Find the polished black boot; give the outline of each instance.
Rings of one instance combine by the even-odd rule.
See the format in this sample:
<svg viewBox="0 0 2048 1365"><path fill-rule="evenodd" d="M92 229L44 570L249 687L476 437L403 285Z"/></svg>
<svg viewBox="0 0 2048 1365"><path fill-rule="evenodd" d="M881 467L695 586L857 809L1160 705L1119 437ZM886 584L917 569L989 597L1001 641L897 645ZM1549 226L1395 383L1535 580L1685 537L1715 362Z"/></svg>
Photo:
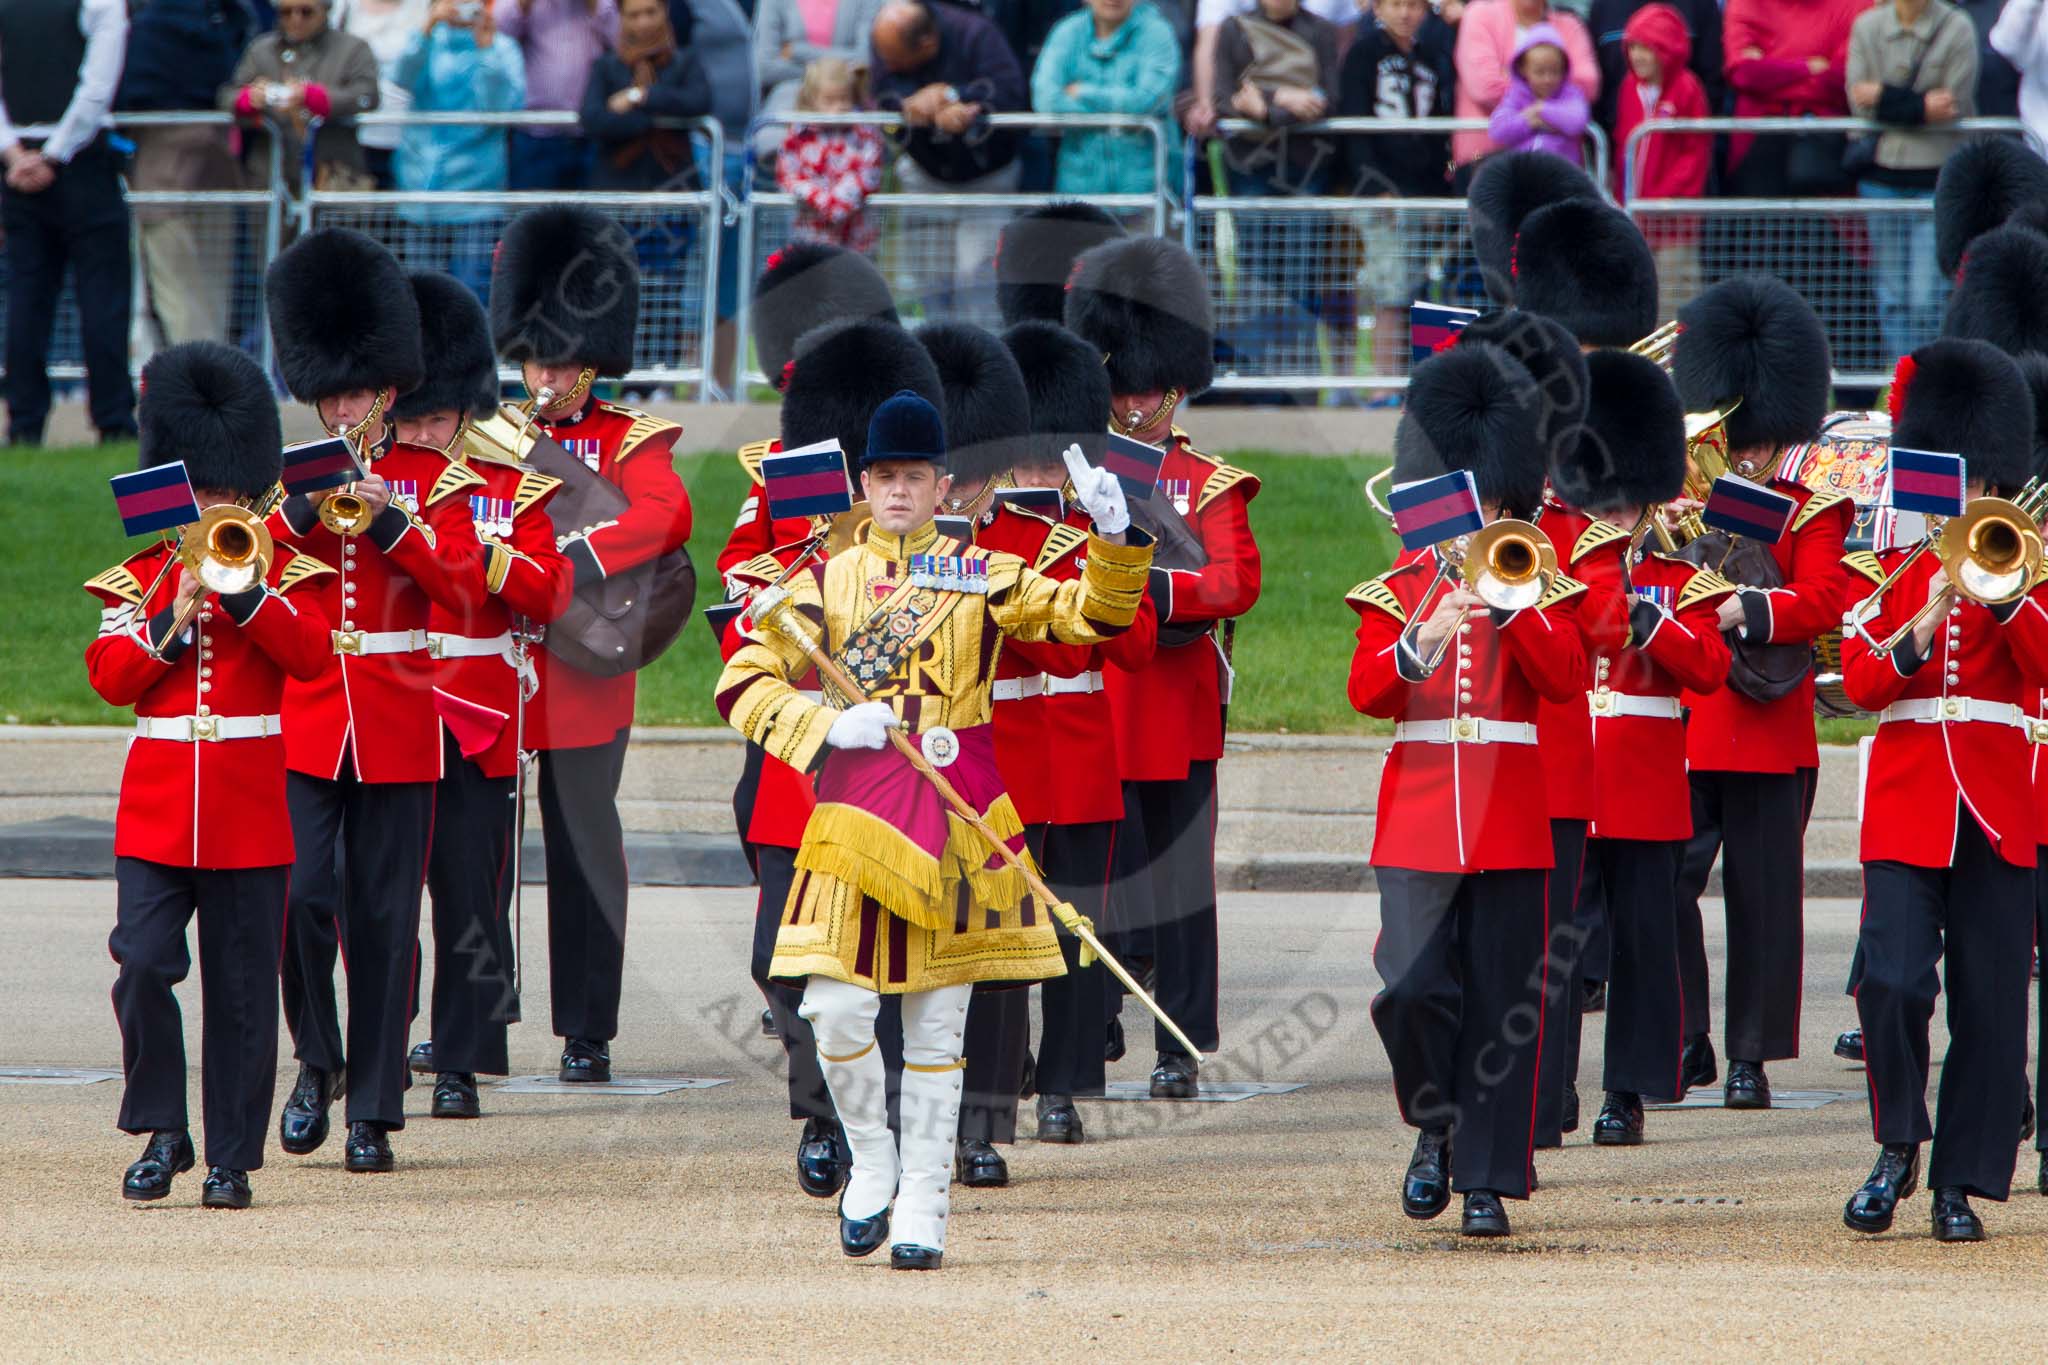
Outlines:
<svg viewBox="0 0 2048 1365"><path fill-rule="evenodd" d="M432 1098L431 1116L435 1118L462 1119L480 1118L480 1102L475 1075L471 1073L443 1072L438 1075Z"/></svg>
<svg viewBox="0 0 2048 1365"><path fill-rule="evenodd" d="M1009 1174L1005 1159L989 1142L978 1140L961 1140L956 1147L955 1174L960 1183L971 1188L1000 1188L1009 1184Z"/></svg>
<svg viewBox="0 0 2048 1365"><path fill-rule="evenodd" d="M279 1133L281 1146L287 1154L304 1155L316 1150L324 1143L329 1131L329 1106L345 1091L345 1072L330 1073L302 1064L292 1090L280 1114Z"/></svg>
<svg viewBox="0 0 2048 1365"><path fill-rule="evenodd" d="M1199 1095L1198 1064L1194 1058L1179 1054L1161 1052L1150 1078L1150 1097L1154 1099L1193 1099Z"/></svg>
<svg viewBox="0 0 2048 1365"><path fill-rule="evenodd" d="M213 1165L209 1170L203 1185L202 1206L206 1208L236 1210L249 1208L253 1199L247 1172Z"/></svg>
<svg viewBox="0 0 2048 1365"><path fill-rule="evenodd" d="M1729 1109L1748 1110L1766 1110L1772 1107L1771 1089L1761 1063L1731 1059L1728 1078L1724 1090L1724 1106Z"/></svg>
<svg viewBox="0 0 2048 1365"><path fill-rule="evenodd" d="M437 1073L433 1057L433 1044L430 1039L413 1046L408 1055L408 1069L411 1074L422 1075L432 1075Z"/></svg>
<svg viewBox="0 0 2048 1365"><path fill-rule="evenodd" d="M1858 1027L1843 1031L1838 1035L1833 1047L1834 1055L1845 1060L1860 1063L1865 1060L1864 1030Z"/></svg>
<svg viewBox="0 0 2048 1365"><path fill-rule="evenodd" d="M870 1218L852 1219L845 1215L842 1202L839 1215L841 1248L847 1257L860 1258L871 1254L887 1243L890 1227L889 1211L887 1207Z"/></svg>
<svg viewBox="0 0 2048 1365"><path fill-rule="evenodd" d="M141 1157L126 1169L121 1192L125 1200L142 1202L159 1200L169 1195L175 1175L194 1168L196 1157L188 1130L159 1130L152 1134Z"/></svg>
<svg viewBox="0 0 2048 1365"><path fill-rule="evenodd" d="M761 1035L765 1038L775 1039L780 1037L772 1009L764 1008L761 1015L760 1029Z"/></svg>
<svg viewBox="0 0 2048 1365"><path fill-rule="evenodd" d="M1085 1140L1084 1126L1070 1095L1042 1094L1036 1099L1037 1140L1046 1143L1077 1145Z"/></svg>
<svg viewBox="0 0 2048 1365"><path fill-rule="evenodd" d="M1897 1204L1917 1190L1919 1173L1919 1144L1885 1144L1868 1179L1852 1196L1844 1210L1844 1224L1853 1230L1871 1234L1882 1233L1892 1226Z"/></svg>
<svg viewBox="0 0 2048 1365"><path fill-rule="evenodd" d="M380 1173L392 1171L394 1165L394 1157L384 1126L372 1121L356 1121L350 1123L345 1148L344 1169L352 1173Z"/></svg>
<svg viewBox="0 0 2048 1365"><path fill-rule="evenodd" d="M1709 1034L1696 1034L1686 1041L1681 1058L1681 1083L1687 1089L1707 1087L1715 1083L1719 1075L1717 1058Z"/></svg>
<svg viewBox="0 0 2048 1365"><path fill-rule="evenodd" d="M1932 1230L1935 1240L1942 1243L1981 1242L1986 1238L1982 1222L1969 1205L1966 1193L1961 1187L1943 1187L1933 1191Z"/></svg>
<svg viewBox="0 0 2048 1365"><path fill-rule="evenodd" d="M845 1184L851 1171L852 1159L842 1128L836 1120L814 1116L806 1121L800 1141L796 1160L798 1183L804 1193L816 1198L829 1198L838 1193Z"/></svg>
<svg viewBox="0 0 2048 1365"><path fill-rule="evenodd" d="M569 1039L560 1058L558 1079L563 1082L579 1082L602 1083L612 1079L608 1045L605 1041L586 1039Z"/></svg>
<svg viewBox="0 0 2048 1365"><path fill-rule="evenodd" d="M1465 1194L1460 1233L1467 1237L1500 1237L1509 1235L1511 1230L1507 1216L1499 1196L1493 1192L1474 1190Z"/></svg>
<svg viewBox="0 0 2048 1365"><path fill-rule="evenodd" d="M929 1271L941 1269L943 1255L936 1249L909 1244L901 1244L891 1248L891 1268L897 1270Z"/></svg>
<svg viewBox="0 0 2048 1365"><path fill-rule="evenodd" d="M1596 1145L1629 1146L1641 1145L1644 1140L1644 1112L1640 1096L1634 1092L1606 1092L1603 1106L1593 1125L1593 1140Z"/></svg>
<svg viewBox="0 0 2048 1365"><path fill-rule="evenodd" d="M1427 1129L1419 1134L1402 1186L1401 1204L1404 1214L1412 1219L1429 1221L1441 1214L1449 1203L1451 1165L1450 1134L1448 1129Z"/></svg>

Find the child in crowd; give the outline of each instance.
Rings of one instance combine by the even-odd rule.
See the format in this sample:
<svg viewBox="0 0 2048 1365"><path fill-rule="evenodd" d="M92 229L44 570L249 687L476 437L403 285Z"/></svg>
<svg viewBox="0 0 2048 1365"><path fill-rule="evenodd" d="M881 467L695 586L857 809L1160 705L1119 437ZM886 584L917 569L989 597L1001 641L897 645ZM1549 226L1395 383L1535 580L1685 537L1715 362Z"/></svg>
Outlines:
<svg viewBox="0 0 2048 1365"><path fill-rule="evenodd" d="M1561 33L1549 23L1531 25L1516 46L1511 63L1508 89L1491 116L1488 135L1502 148L1540 151L1556 155L1576 165L1582 164L1581 142L1591 110L1585 93L1570 82L1570 62Z"/></svg>
<svg viewBox="0 0 2048 1365"><path fill-rule="evenodd" d="M883 141L874 128L801 125L792 128L777 157L776 186L798 200L794 238L832 243L865 254L873 249L878 234L863 214L865 199L880 188L884 159ZM865 101L865 72L843 59L827 57L812 62L805 71L796 106L801 111L816 113L851 113Z"/></svg>
<svg viewBox="0 0 2048 1365"><path fill-rule="evenodd" d="M1691 40L1683 16L1670 4L1650 3L1628 19L1623 36L1628 69L1616 105L1614 191L1618 202L1625 198L1629 139L1632 131L1649 119L1702 118L1711 113L1702 83L1690 68ZM1657 133L1644 136L1634 147L1636 199L1697 198L1706 192L1711 162L1711 134ZM1653 216L1643 227L1655 258L1661 287L1659 319L1668 319L1703 287L1698 259L1699 220Z"/></svg>

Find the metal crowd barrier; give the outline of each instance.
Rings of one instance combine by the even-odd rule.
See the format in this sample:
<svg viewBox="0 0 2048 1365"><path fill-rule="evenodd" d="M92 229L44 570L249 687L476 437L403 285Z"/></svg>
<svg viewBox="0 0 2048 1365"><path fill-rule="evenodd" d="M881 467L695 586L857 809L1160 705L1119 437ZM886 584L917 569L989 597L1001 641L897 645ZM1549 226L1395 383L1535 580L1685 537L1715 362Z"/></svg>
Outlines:
<svg viewBox="0 0 2048 1365"><path fill-rule="evenodd" d="M1017 212L1065 197L1057 193L912 193L886 189L867 198L864 211L879 234L874 254L905 320L942 318L998 326L991 263L999 230ZM1147 193L1089 195L1089 201L1123 220L1130 230L1165 235L1173 212L1169 147L1171 136L1164 121L1129 115L1048 115L1017 113L991 115L982 126L1038 133L1102 128L1150 141L1154 189ZM737 354L742 357L741 389L767 381L751 351L751 282L758 264L799 234L798 209L792 196L755 185L760 158L750 156L741 212L737 268L739 279ZM762 131L800 126L866 126L893 133L905 126L895 113L827 115L789 112L760 115L748 136L751 149ZM893 166L902 153L892 146L885 167L885 186L894 182Z"/></svg>

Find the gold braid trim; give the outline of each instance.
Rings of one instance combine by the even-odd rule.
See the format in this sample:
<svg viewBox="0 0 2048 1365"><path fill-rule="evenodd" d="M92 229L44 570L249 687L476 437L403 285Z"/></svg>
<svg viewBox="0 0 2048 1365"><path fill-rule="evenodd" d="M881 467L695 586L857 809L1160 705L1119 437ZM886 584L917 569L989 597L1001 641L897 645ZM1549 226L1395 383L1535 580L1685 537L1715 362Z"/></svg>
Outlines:
<svg viewBox="0 0 2048 1365"><path fill-rule="evenodd" d="M810 816L796 860L798 870L825 874L851 885L889 911L926 928L940 928L935 908L942 888L941 863L883 819L852 805L820 802ZM943 921L951 924L950 912Z"/></svg>

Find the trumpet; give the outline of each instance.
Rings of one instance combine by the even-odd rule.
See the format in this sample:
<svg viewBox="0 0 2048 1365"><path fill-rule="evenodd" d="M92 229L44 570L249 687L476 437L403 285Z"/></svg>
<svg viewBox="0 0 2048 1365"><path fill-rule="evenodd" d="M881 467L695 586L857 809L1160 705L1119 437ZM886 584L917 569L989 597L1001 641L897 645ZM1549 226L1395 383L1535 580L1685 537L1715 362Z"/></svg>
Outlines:
<svg viewBox="0 0 2048 1365"><path fill-rule="evenodd" d="M1438 547L1441 558L1438 581L1447 580L1453 567L1467 588L1482 599L1490 609L1517 611L1536 605L1549 591L1560 571L1554 549L1546 535L1533 523L1517 519L1505 519L1493 522L1464 540ZM1432 673L1445 656L1457 631L1452 629L1424 664ZM1453 627L1462 625L1470 609L1460 608Z"/></svg>
<svg viewBox="0 0 2048 1365"><path fill-rule="evenodd" d="M164 644L179 637L190 624L208 593L238 593L261 584L275 555L274 543L260 512L236 505L226 504L205 508L199 520L182 533L174 559L207 590L195 596L176 614L164 638ZM150 649L152 656L161 657L161 644Z"/></svg>
<svg viewBox="0 0 2048 1365"><path fill-rule="evenodd" d="M1888 658L1927 618L1948 607L1957 596L1989 606L2015 601L2041 578L2044 550L2039 518L2048 508L2048 484L2031 479L2015 499L1981 497L1970 500L1960 515L1942 520L1856 608L1854 630L1870 641L1865 625L1882 597L1920 557L1930 551L1936 555L1949 582L1884 641L1871 640L1872 653Z"/></svg>

